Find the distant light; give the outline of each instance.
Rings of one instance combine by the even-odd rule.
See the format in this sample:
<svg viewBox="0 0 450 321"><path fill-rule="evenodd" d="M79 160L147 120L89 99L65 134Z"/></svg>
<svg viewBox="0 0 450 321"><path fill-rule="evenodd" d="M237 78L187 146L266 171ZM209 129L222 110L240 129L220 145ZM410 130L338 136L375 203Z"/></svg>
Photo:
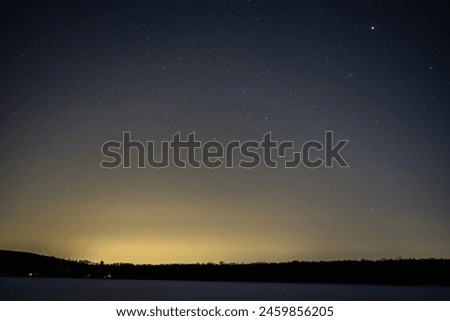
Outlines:
<svg viewBox="0 0 450 321"><path fill-rule="evenodd" d="M371 30L375 30L375 26L371 26Z"/></svg>

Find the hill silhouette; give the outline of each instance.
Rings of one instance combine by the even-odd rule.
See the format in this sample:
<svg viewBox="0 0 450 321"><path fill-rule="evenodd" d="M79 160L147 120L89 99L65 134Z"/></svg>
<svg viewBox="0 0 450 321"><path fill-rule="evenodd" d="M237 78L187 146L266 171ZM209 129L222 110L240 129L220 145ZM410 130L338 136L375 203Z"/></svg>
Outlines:
<svg viewBox="0 0 450 321"><path fill-rule="evenodd" d="M303 262L296 261L283 263L217 264L212 263L200 264L173 264L151 265L138 265L127 263L104 264L85 261L76 261L23 252L0 250L0 276L31 277L99 278L132 279L176 280L234 281L263 282L330 283L361 284L424 285L450 285L450 259L412 259L362 260Z"/></svg>

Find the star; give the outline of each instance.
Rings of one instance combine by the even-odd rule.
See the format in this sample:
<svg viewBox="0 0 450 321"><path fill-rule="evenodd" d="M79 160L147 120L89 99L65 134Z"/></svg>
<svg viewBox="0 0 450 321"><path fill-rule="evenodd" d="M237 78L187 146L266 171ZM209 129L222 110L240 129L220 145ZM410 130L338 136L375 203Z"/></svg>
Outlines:
<svg viewBox="0 0 450 321"><path fill-rule="evenodd" d="M371 30L375 30L375 26L371 26Z"/></svg>

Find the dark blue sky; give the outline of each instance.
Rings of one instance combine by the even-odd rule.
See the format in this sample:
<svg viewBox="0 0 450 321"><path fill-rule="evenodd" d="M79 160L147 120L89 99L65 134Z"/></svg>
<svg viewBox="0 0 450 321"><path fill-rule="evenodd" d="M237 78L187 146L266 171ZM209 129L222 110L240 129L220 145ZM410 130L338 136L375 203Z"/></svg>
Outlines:
<svg viewBox="0 0 450 321"><path fill-rule="evenodd" d="M268 260L448 256L450 248L449 187L450 35L449 4L444 1L403 2L395 1L123 1L119 2L79 1L13 1L0 4L0 247L97 260L146 262L237 261ZM344 151L351 168L294 169L229 169L101 170L101 145L107 140L120 138L123 131L130 131L137 140L166 140L174 133L196 131L198 138L225 141L233 139L259 139L269 130L277 140L293 140L300 144L311 139L321 140L326 129L334 131L336 138L350 140Z"/></svg>

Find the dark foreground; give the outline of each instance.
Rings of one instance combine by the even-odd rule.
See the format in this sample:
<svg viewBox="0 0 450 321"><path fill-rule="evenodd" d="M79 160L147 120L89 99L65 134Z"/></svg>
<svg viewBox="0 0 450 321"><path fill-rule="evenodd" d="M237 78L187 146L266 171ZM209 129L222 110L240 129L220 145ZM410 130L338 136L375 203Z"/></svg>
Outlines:
<svg viewBox="0 0 450 321"><path fill-rule="evenodd" d="M233 282L181 281L141 280L115 280L81 279L37 278L19 278L1 277L0 282L0 300L118 300L122 301L133 300L137 301L154 300L284 300L315 300L319 301L366 300L450 300L450 287L430 286L405 286L371 285L321 284L278 283Z"/></svg>
<svg viewBox="0 0 450 321"><path fill-rule="evenodd" d="M323 283L348 285L355 284L418 286L450 286L450 259L407 259L371 261L367 260L352 261L302 262L235 264L177 264L155 265L136 265L124 263L112 264L99 264L83 261L74 261L28 253L8 251L0 251L0 277L24 277L28 276L49 278L118 279L209 281L280 283L309 283L318 284ZM280 285L270 285L277 289Z"/></svg>

